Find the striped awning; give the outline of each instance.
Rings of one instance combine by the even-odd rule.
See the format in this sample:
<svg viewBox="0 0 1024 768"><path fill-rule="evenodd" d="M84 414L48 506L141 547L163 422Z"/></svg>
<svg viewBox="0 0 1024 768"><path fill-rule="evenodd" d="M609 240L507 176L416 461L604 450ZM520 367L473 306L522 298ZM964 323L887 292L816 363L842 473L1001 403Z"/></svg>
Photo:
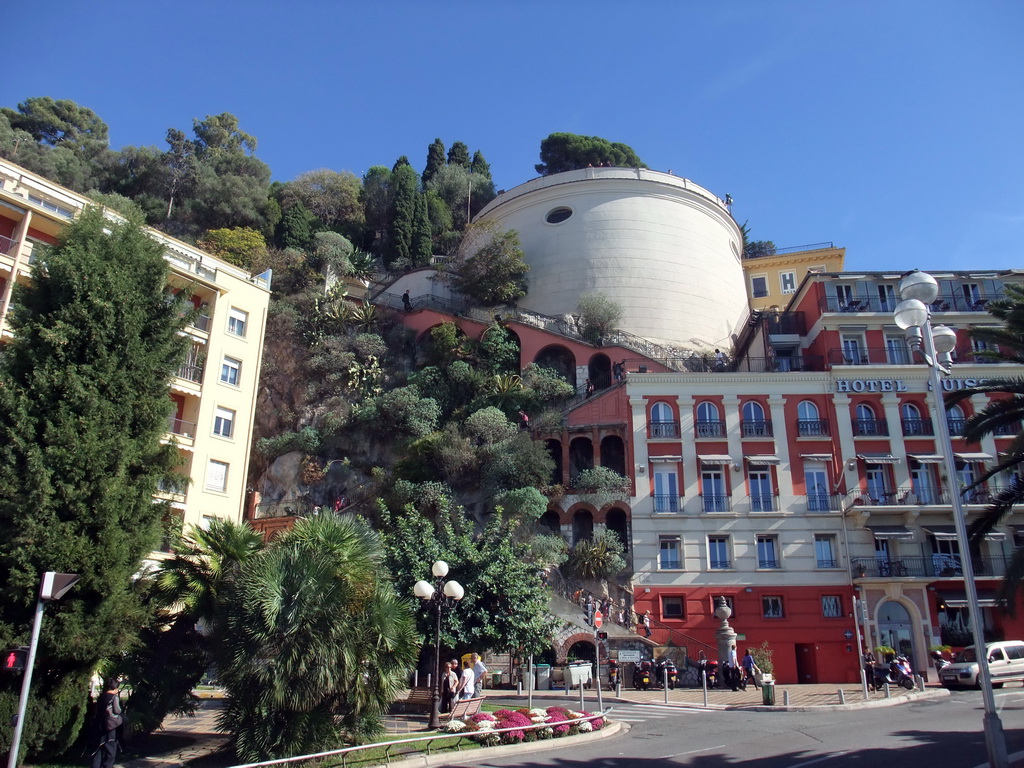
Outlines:
<svg viewBox="0 0 1024 768"><path fill-rule="evenodd" d="M956 530L954 525L922 525L922 529L929 533L939 540L955 540L957 537ZM984 535L985 540L994 541L1001 541L1006 539L1006 534L998 531L990 531Z"/></svg>
<svg viewBox="0 0 1024 768"><path fill-rule="evenodd" d="M943 463L944 459L940 454L908 454L908 458L916 461L922 464L938 464Z"/></svg>
<svg viewBox="0 0 1024 768"><path fill-rule="evenodd" d="M679 462L683 459L680 455L654 455L648 457L649 463L674 463Z"/></svg>
<svg viewBox="0 0 1024 768"><path fill-rule="evenodd" d="M990 454L982 452L958 452L953 454L956 459L967 463L984 462L993 460L995 457Z"/></svg>
<svg viewBox="0 0 1024 768"><path fill-rule="evenodd" d="M808 454L800 454L801 458L808 460L817 461L830 461L834 458L832 454L822 453L810 453Z"/></svg>
<svg viewBox="0 0 1024 768"><path fill-rule="evenodd" d="M876 539L912 539L914 536L913 532L905 526L901 525L869 525L867 527L872 533Z"/></svg>
<svg viewBox="0 0 1024 768"><path fill-rule="evenodd" d="M940 590L937 593L939 599L946 607L953 608L960 608L969 607L965 590ZM997 607L999 603L995 589L977 589L977 594L979 607L986 608Z"/></svg>
<svg viewBox="0 0 1024 768"><path fill-rule="evenodd" d="M901 459L893 454L881 453L858 453L856 457L868 463L881 464L893 464L900 463Z"/></svg>
<svg viewBox="0 0 1024 768"><path fill-rule="evenodd" d="M730 464L734 461L731 456L727 455L707 454L709 455L702 455L698 457L702 465L711 466L720 466Z"/></svg>
<svg viewBox="0 0 1024 768"><path fill-rule="evenodd" d="M749 455L744 457L748 464L753 465L777 465L781 463L781 458L774 455Z"/></svg>

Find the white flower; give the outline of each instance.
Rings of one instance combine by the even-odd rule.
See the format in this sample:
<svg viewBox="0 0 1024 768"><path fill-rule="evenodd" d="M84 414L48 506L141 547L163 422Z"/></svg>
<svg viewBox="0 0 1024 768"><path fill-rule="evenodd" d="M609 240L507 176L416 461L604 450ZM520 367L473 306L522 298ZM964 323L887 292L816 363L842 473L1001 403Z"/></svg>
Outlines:
<svg viewBox="0 0 1024 768"><path fill-rule="evenodd" d="M482 720L477 723L479 730L487 730L495 728L495 721L487 720Z"/></svg>
<svg viewBox="0 0 1024 768"><path fill-rule="evenodd" d="M542 708L536 708L529 710L530 717L536 717L538 716L546 718L547 714L546 710Z"/></svg>
<svg viewBox="0 0 1024 768"><path fill-rule="evenodd" d="M535 716L530 718L533 723L542 723L547 721L547 717L543 715Z"/></svg>
<svg viewBox="0 0 1024 768"><path fill-rule="evenodd" d="M458 720L450 720L444 728L445 732L454 733L461 731L466 728L465 722Z"/></svg>
<svg viewBox="0 0 1024 768"><path fill-rule="evenodd" d="M582 721L577 726L579 731L583 733L587 733L592 731L593 729L592 723L589 721Z"/></svg>
<svg viewBox="0 0 1024 768"><path fill-rule="evenodd" d="M553 734L553 728L549 726L538 730L542 737L551 737Z"/></svg>
<svg viewBox="0 0 1024 768"><path fill-rule="evenodd" d="M567 713L569 718L574 719L579 719L585 717L585 714L581 712L569 711Z"/></svg>

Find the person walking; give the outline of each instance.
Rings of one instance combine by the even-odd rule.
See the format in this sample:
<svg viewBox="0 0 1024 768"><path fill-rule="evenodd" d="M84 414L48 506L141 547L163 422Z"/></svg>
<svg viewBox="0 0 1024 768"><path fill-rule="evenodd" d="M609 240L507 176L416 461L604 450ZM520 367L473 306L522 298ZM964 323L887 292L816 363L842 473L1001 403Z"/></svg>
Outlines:
<svg viewBox="0 0 1024 768"><path fill-rule="evenodd" d="M475 676L472 667L472 662L468 660L464 663L456 691L458 699L463 700L474 698L474 689Z"/></svg>
<svg viewBox="0 0 1024 768"><path fill-rule="evenodd" d="M585 381L585 398L590 398L595 392L595 386L591 380L588 377Z"/></svg>
<svg viewBox="0 0 1024 768"><path fill-rule="evenodd" d="M646 638L650 638L652 634L651 625L651 621L650 610L645 612L643 619L643 626Z"/></svg>
<svg viewBox="0 0 1024 768"><path fill-rule="evenodd" d="M92 768L112 768L115 762L118 744L117 739L117 732L124 721L120 700L119 684L116 678L107 678L104 683L104 690L97 701L94 725L94 730L97 736L97 746L92 757Z"/></svg>
<svg viewBox="0 0 1024 768"><path fill-rule="evenodd" d="M729 647L726 678L731 690L736 691L739 689L739 682L740 676L738 660L735 646L734 644Z"/></svg>
<svg viewBox="0 0 1024 768"><path fill-rule="evenodd" d="M479 697L483 695L484 682L485 682L488 669L482 660L479 654L474 652L471 656L471 661L473 668L475 683L476 693Z"/></svg>
<svg viewBox="0 0 1024 768"><path fill-rule="evenodd" d="M454 671L457 667L457 662L453 661L446 661L443 668L441 678L441 691L439 712L444 713L451 711L453 704L459 680L458 676Z"/></svg>
<svg viewBox="0 0 1024 768"><path fill-rule="evenodd" d="M715 351L715 371L720 372L724 371L726 366L726 359L725 354L716 348Z"/></svg>
<svg viewBox="0 0 1024 768"><path fill-rule="evenodd" d="M402 298L403 306L405 311L408 312L412 311L412 306L410 298L410 292L408 289L403 293Z"/></svg>
<svg viewBox="0 0 1024 768"><path fill-rule="evenodd" d="M744 691L748 682L753 682L756 689L761 687L757 680L756 674L761 672L752 654L752 649L748 648L741 662L743 677L741 683L741 687Z"/></svg>
<svg viewBox="0 0 1024 768"><path fill-rule="evenodd" d="M871 650L867 648L863 655L863 667L868 690L872 692L876 690L875 679L875 671L876 659Z"/></svg>
<svg viewBox="0 0 1024 768"><path fill-rule="evenodd" d="M585 606L584 606L586 618L586 623L589 625L593 625L595 607L593 597L592 595L588 594L586 598Z"/></svg>

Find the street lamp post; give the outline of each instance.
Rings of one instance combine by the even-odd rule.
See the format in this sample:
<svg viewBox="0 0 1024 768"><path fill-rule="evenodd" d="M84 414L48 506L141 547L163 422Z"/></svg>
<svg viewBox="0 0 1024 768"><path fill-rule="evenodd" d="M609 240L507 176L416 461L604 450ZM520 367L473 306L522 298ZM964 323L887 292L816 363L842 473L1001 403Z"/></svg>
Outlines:
<svg viewBox="0 0 1024 768"><path fill-rule="evenodd" d="M431 708L429 726L433 730L440 727L439 699L441 682L440 677L440 630L443 611L464 597L464 588L455 580L443 581L449 570L448 565L444 561L438 560L432 564L431 569L436 585L424 580L417 581L414 587L414 594L422 600L425 605L434 608L436 615L434 643L435 654L433 679L431 689Z"/></svg>
<svg viewBox="0 0 1024 768"><path fill-rule="evenodd" d="M932 409L939 451L942 455L948 480L965 589L970 615L984 709L983 725L990 768L1005 768L1008 764L1007 746L1001 722L996 710L982 627L981 615L967 534L961 494L954 486L956 471L941 387L940 372L949 376L956 342L956 332L944 326L932 327L930 305L938 298L938 284L931 275L915 270L902 279L899 288L901 301L893 311L897 326L907 331L908 343L912 350L921 352L929 370Z"/></svg>

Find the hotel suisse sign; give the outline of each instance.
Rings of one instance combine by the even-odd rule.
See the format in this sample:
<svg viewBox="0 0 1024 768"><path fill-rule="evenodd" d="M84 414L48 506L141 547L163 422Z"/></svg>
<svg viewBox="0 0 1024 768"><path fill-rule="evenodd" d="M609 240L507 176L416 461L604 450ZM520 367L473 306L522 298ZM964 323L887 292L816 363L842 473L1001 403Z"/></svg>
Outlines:
<svg viewBox="0 0 1024 768"><path fill-rule="evenodd" d="M836 380L836 392L840 393L849 392L859 393L868 392L910 392L904 380L894 379L869 380L865 379ZM942 380L942 391L958 391L986 383L988 379L960 378L950 378ZM927 382L927 388L931 390L931 381Z"/></svg>

